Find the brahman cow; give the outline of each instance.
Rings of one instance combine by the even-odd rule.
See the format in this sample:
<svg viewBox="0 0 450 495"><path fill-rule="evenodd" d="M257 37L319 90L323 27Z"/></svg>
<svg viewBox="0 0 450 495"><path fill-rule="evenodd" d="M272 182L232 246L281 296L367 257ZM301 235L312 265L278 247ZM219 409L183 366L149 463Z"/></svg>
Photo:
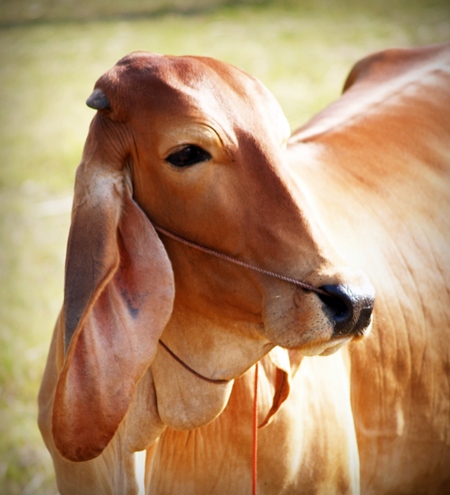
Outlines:
<svg viewBox="0 0 450 495"><path fill-rule="evenodd" d="M255 472L252 462L252 405L254 364L260 360L258 387L259 421L257 486L260 494L358 493L361 485L364 493L437 493L448 484L448 397L441 399L449 376L433 374L433 369L448 367L448 350L435 338L430 351L424 347L424 327L444 337L445 293L443 240L448 221L444 217L448 171L448 126L442 109L449 97L440 65L449 60L442 47L379 56L360 63L351 74L344 97L290 138L287 154L283 150L287 135L286 121L273 98L257 80L233 67L207 58L173 57L136 53L124 58L99 81L87 104L97 109L77 174L71 230L68 244L64 306L57 323L39 398L41 432L53 457L60 493L137 493L133 452L147 450L145 482L147 494L250 493ZM374 337L353 348L348 360L342 352L323 358L348 342L360 340L368 332L375 291L359 266L371 275L378 291ZM434 242L416 261L418 245ZM427 303L413 304L421 291L427 291ZM422 367L422 377L412 368L417 360ZM418 450L426 456L420 464L414 456ZM413 232L428 231L423 241ZM427 126L412 126L414 117ZM410 357L409 368L403 364L406 352ZM404 421L392 430L391 420ZM416 275L422 286L412 285Z"/></svg>

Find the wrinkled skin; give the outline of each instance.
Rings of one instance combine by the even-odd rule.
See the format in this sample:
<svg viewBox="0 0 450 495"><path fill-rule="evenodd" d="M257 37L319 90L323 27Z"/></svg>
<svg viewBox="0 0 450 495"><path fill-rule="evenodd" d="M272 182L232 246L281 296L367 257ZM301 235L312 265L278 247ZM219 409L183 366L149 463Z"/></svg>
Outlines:
<svg viewBox="0 0 450 495"><path fill-rule="evenodd" d="M352 404L361 465L361 492L365 494L441 494L450 492L450 354L449 350L450 326L449 282L450 278L450 118L450 48L449 44L412 50L393 50L374 55L358 63L349 75L342 98L293 135L289 147L289 161L314 194L313 201L325 231L329 233L337 250L368 274L378 292L372 334L363 344L350 347Z"/></svg>
<svg viewBox="0 0 450 495"><path fill-rule="evenodd" d="M292 494L359 493L359 460L350 405L348 372L342 360L342 356L340 352L326 358L312 357L304 359L297 372L293 366L293 378L290 395L268 425L258 431L258 493L269 494ZM202 494L210 493L239 494L251 493L253 369L236 381L228 405L219 417L207 425L193 430L182 432L167 428L158 441L149 451L147 457L147 476L148 494L177 493ZM266 356L259 365L259 388L258 392L259 424L263 422L271 404L274 393L275 372L273 363ZM292 352L291 357L295 359L296 352Z"/></svg>
<svg viewBox="0 0 450 495"><path fill-rule="evenodd" d="M363 493L436 492L448 482L443 470L448 452L448 404L440 400L448 389L448 379L434 378L432 390L425 390L430 377L448 376L448 357L440 344L449 328L441 272L449 268L443 241L449 223L437 203L419 202L418 176L424 196L448 206L444 179L448 179L448 124L437 110L449 96L444 73L418 86L411 101L409 81L432 72L444 55L437 48L422 52L401 52L400 56L361 63L351 74L344 97L292 137L288 148L289 170L282 146L288 135L285 121L275 101L259 82L234 68L210 59L163 57L138 53L124 59L97 82L101 108L93 121L77 175L71 232L69 238L64 306L56 328L40 395L40 428L54 460L60 493L136 493L133 452L148 449L146 482L148 493L189 493L249 493L251 431L245 427L251 408L251 366L262 358L260 417L271 415L268 425L260 430L260 461L259 488L261 493L358 493L360 455ZM301 356L331 353L346 343L359 340L369 330L369 320L351 315L342 331L334 305L317 294L225 262L155 234L152 222L197 242L263 268L303 280L316 287L344 285L354 296L353 303L373 301L373 289L363 271L347 268L353 264L369 273L382 297L376 308L376 334L363 345L354 346L347 364L341 352L327 358ZM180 170L167 160L189 143L208 151L210 158ZM177 355L204 376L229 380L225 385L205 383L184 369L156 343L160 337ZM409 298L420 288L436 295L418 319L410 312L424 307ZM425 373L413 375L414 359L430 352ZM427 128L417 126L405 136L412 110ZM430 347L424 333L429 324L440 336ZM405 271L420 260L428 269ZM372 103L372 94L382 101L395 94L385 105ZM431 454L419 463L426 441ZM406 232L417 244L403 245ZM409 366L401 356L410 348ZM422 242L414 232L428 231ZM413 407L410 398L419 392L418 401ZM352 397L348 370L351 362ZM216 445L211 455L205 445ZM430 252L428 239L436 239Z"/></svg>

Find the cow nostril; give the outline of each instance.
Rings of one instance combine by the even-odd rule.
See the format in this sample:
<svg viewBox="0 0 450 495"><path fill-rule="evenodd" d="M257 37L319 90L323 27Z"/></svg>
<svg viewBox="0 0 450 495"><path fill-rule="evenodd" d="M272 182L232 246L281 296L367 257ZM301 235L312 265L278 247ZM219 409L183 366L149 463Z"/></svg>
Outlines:
<svg viewBox="0 0 450 495"><path fill-rule="evenodd" d="M372 286L366 286L362 289L338 284L340 285L325 285L319 288L328 294L317 294L325 305L325 309L334 324L334 333L342 335L348 333L360 333L370 324L375 295Z"/></svg>
<svg viewBox="0 0 450 495"><path fill-rule="evenodd" d="M326 285L319 288L330 295L318 294L319 298L325 303L328 313L337 324L345 321L351 317L353 312L351 302L347 296L342 290L338 290L339 286Z"/></svg>

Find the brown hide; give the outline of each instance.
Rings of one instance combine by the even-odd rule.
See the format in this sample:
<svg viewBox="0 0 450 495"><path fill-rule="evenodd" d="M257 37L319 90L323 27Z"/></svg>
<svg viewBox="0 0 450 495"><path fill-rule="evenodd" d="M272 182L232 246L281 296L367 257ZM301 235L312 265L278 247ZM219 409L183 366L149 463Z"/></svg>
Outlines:
<svg viewBox="0 0 450 495"><path fill-rule="evenodd" d="M127 56L99 80L90 104L99 110L93 121L77 176L71 232L68 245L64 307L56 327L40 395L40 428L54 461L59 490L63 494L136 494L133 452L148 449L146 480L148 493L250 493L252 366L261 359L260 422L270 413L270 423L260 430L259 494L350 493L366 493L442 493L449 489L449 427L448 274L450 121L449 46L383 52L360 62L350 74L342 97L290 138L286 160L282 145L287 136L286 122L274 99L258 81L235 68L207 58L169 57L140 53ZM373 300L373 291L363 272L369 273L378 293L373 334L361 344L352 344L347 363L341 351L328 358L302 356L326 355L367 334L369 321L351 316L344 332L338 326L342 305L289 284L220 260L156 234L153 223L239 260L322 287L345 287L346 301ZM208 378L226 380L224 384L207 383L190 373L157 344L159 337L190 367ZM187 156L194 162L182 167L173 164Z"/></svg>
<svg viewBox="0 0 450 495"><path fill-rule="evenodd" d="M450 301L449 297L450 257L450 45L440 45L410 50L391 50L370 56L357 64L348 77L342 97L292 136L289 147L290 161L314 194L314 201L324 226L341 255L369 274L377 292L372 335L363 344L350 347L352 406L357 433L361 465L361 489L363 494L441 494L450 492Z"/></svg>

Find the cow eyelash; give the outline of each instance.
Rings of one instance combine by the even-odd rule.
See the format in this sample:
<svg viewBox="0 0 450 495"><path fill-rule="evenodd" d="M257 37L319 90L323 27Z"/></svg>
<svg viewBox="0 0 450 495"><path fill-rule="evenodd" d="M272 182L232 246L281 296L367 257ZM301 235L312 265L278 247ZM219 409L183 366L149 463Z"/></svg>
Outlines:
<svg viewBox="0 0 450 495"><path fill-rule="evenodd" d="M198 163L210 160L211 158L211 154L205 150L198 146L194 145L187 145L179 150L170 154L166 159L166 161L178 168L182 168L189 167Z"/></svg>

